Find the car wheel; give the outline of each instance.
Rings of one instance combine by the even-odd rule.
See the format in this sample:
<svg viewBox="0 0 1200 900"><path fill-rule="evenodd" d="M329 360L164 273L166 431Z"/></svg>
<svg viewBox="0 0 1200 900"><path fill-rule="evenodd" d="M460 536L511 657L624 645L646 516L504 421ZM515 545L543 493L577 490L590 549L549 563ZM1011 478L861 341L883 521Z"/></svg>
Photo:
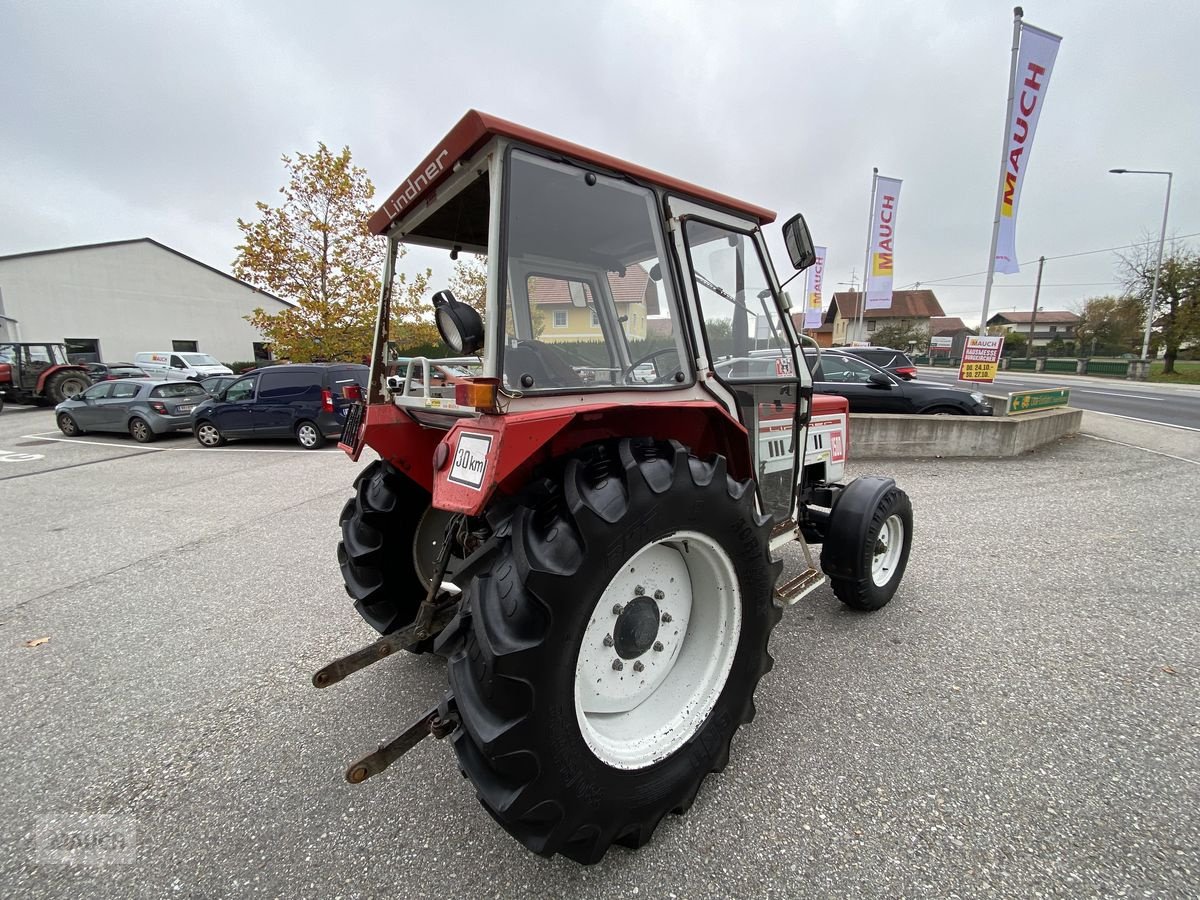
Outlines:
<svg viewBox="0 0 1200 900"><path fill-rule="evenodd" d="M57 418L57 423L60 430L65 436L75 436L81 433L81 430L74 419L68 413L60 413Z"/></svg>
<svg viewBox="0 0 1200 900"><path fill-rule="evenodd" d="M226 439L214 423L208 421L204 421L197 424L194 431L194 435L199 443L203 446L208 447L218 447L226 443Z"/></svg>
<svg viewBox="0 0 1200 900"><path fill-rule="evenodd" d="M139 443L149 443L154 441L157 436L149 425L145 420L135 416L129 423L129 431L132 437Z"/></svg>
<svg viewBox="0 0 1200 900"><path fill-rule="evenodd" d="M296 428L296 437L300 445L305 449L317 449L323 446L326 442L325 436L313 422L306 420L299 422Z"/></svg>

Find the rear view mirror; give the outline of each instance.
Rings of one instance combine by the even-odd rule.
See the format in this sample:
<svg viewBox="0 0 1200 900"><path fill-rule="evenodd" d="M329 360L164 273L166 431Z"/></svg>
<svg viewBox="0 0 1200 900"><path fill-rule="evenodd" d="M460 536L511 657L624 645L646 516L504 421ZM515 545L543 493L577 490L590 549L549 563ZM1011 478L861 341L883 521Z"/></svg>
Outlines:
<svg viewBox="0 0 1200 900"><path fill-rule="evenodd" d="M574 307L582 309L587 307L587 299L584 283L576 281L567 281L571 302Z"/></svg>
<svg viewBox="0 0 1200 900"><path fill-rule="evenodd" d="M793 266L798 272L808 268L814 264L816 260L815 247L808 227L802 215L797 213L783 225L783 234L786 247Z"/></svg>

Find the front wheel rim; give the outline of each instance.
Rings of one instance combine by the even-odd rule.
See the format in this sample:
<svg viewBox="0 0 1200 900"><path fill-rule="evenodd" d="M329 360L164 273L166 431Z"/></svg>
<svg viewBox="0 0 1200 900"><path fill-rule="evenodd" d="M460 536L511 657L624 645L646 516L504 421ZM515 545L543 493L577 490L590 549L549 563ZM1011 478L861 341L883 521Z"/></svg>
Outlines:
<svg viewBox="0 0 1200 900"><path fill-rule="evenodd" d="M575 675L574 695L577 720L583 739L596 757L615 768L630 770L648 767L672 755L696 734L712 711L729 678L739 642L743 603L732 559L710 536L683 530L643 546L616 573L593 610L579 647Z"/></svg>
<svg viewBox="0 0 1200 900"><path fill-rule="evenodd" d="M65 415L60 417L59 422L60 431L69 436L74 435L77 429L73 420L68 416Z"/></svg>
<svg viewBox="0 0 1200 900"><path fill-rule="evenodd" d="M904 523L898 515L891 515L883 524L876 538L873 550L872 569L872 581L876 586L883 587L894 577L903 547L904 535Z"/></svg>
<svg viewBox="0 0 1200 900"><path fill-rule="evenodd" d="M216 446L219 441L219 433L215 427L207 424L199 427L197 435L201 443L207 446Z"/></svg>

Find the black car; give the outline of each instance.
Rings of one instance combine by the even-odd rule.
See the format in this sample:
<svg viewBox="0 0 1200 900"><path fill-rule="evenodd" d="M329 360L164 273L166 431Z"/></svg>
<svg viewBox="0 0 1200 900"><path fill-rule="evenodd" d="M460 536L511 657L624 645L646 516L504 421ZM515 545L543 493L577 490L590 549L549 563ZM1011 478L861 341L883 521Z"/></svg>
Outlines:
<svg viewBox="0 0 1200 900"><path fill-rule="evenodd" d="M982 393L954 388L932 383L909 382L888 373L864 360L840 350L827 350L820 353L819 363L815 353L805 350L805 357L813 376L815 392L841 396L848 399L851 413L881 413L965 415L990 416L994 412Z"/></svg>
<svg viewBox="0 0 1200 900"><path fill-rule="evenodd" d="M101 382L129 378L144 378L148 377L146 372L132 363L124 362L112 362L108 363L85 363L88 377L93 384Z"/></svg>
<svg viewBox="0 0 1200 900"><path fill-rule="evenodd" d="M917 378L918 370L910 357L902 351L881 347L846 347L839 349L843 352L865 360L879 368L906 380L911 380Z"/></svg>
<svg viewBox="0 0 1200 900"><path fill-rule="evenodd" d="M365 392L369 369L364 365L335 363L279 365L257 370L236 379L216 396L200 404L192 414L193 434L204 447L217 447L230 438L288 438L296 440L306 449L315 449L323 445L328 438L340 438L347 411L354 401Z"/></svg>

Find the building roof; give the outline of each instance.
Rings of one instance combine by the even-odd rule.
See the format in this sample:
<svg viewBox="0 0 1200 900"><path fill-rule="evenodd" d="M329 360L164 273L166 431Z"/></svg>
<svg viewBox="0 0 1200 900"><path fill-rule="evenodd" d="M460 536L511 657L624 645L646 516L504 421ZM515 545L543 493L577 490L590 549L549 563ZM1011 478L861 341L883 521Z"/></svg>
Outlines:
<svg viewBox="0 0 1200 900"><path fill-rule="evenodd" d="M220 270L149 237L120 240L24 252L0 256L0 262L17 259L62 253L144 243L152 245L173 254L277 302L284 306L290 307L294 304Z"/></svg>
<svg viewBox="0 0 1200 900"><path fill-rule="evenodd" d="M775 220L775 213L768 209L713 191L556 137L474 110L469 110L413 172L388 198L368 221L369 231L378 235L383 233L424 195L448 178L459 161L468 159L491 138L502 137L528 144L618 173L752 217L764 226Z"/></svg>
<svg viewBox="0 0 1200 900"><path fill-rule="evenodd" d="M893 292L892 305L885 309L866 309L863 319L918 318L926 318L945 317L945 314L933 291L923 290L898 290ZM843 319L857 318L862 292L836 292L826 313L825 321L832 324L838 312Z"/></svg>
<svg viewBox="0 0 1200 900"><path fill-rule="evenodd" d="M647 287L650 282L648 273L639 264L627 267L625 277L620 277L616 272L608 272L607 277L614 300L617 304L639 302L647 299ZM533 276L530 283L530 300L540 305L568 304L572 302L567 279Z"/></svg>
<svg viewBox="0 0 1200 900"><path fill-rule="evenodd" d="M975 331L967 326L960 317L931 317L929 324L929 331L931 336L941 336L954 335L966 331L974 335Z"/></svg>
<svg viewBox="0 0 1200 900"><path fill-rule="evenodd" d="M1036 324L1075 324L1081 319L1077 314L1064 310L1039 310L1036 319ZM988 324L1030 324L1032 316L1032 311L996 313L988 319Z"/></svg>

